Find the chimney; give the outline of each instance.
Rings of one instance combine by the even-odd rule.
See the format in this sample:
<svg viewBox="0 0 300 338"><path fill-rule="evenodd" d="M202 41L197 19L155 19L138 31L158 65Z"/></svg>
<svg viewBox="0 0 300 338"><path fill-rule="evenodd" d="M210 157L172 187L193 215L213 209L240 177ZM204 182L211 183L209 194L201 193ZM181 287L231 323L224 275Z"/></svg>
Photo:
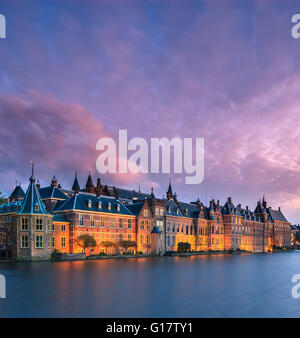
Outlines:
<svg viewBox="0 0 300 338"><path fill-rule="evenodd" d="M280 205L278 208L278 211L281 211Z"/></svg>
<svg viewBox="0 0 300 338"><path fill-rule="evenodd" d="M232 198L230 197L228 197L228 203L231 204L232 202Z"/></svg>

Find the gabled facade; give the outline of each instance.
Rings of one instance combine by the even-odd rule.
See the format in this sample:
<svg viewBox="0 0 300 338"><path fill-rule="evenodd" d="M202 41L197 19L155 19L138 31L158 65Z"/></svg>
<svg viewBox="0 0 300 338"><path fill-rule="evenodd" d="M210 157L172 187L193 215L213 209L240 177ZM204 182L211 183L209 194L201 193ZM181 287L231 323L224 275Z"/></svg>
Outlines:
<svg viewBox="0 0 300 338"><path fill-rule="evenodd" d="M80 253L84 250L78 245L77 238L83 234L91 234L98 244L93 250L87 250L87 254L104 252L108 254L117 254L126 250L119 245L123 240L136 243L129 251L147 254L161 255L171 251L177 251L179 243L189 243L192 251L215 251L242 250L250 252L268 252L278 248L291 246L291 227L280 209L275 210L268 206L264 198L258 202L254 211L240 205L234 205L230 196L223 206L213 200L206 206L198 200L190 203L182 202L173 191L170 179L166 199L156 198L152 189L150 194L115 187L103 186L99 177L95 187L90 173L84 189L80 189L77 173L71 190L62 189L57 183L56 176L52 178L50 186L40 188L32 174L25 194L20 186L16 187L10 197L10 202L0 206L0 255L20 259L49 259L54 250L67 253Z"/></svg>

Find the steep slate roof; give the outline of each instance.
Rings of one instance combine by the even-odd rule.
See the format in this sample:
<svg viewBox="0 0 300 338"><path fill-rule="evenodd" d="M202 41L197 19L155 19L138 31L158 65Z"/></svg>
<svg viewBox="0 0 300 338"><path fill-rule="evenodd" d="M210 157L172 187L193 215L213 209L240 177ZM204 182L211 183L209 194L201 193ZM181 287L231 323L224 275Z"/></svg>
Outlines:
<svg viewBox="0 0 300 338"><path fill-rule="evenodd" d="M79 194L75 194L59 206L52 211L56 212L66 210L80 210L85 211L102 212L119 214L128 215L133 215L133 213L125 206L120 202L113 197L104 196L96 197L94 194L80 193ZM91 207L90 209L87 202L91 201ZM108 209L109 202L111 205L111 210ZM117 210L117 205L121 206L120 207L120 211ZM98 207L100 200L101 202L101 208Z"/></svg>
<svg viewBox="0 0 300 338"><path fill-rule="evenodd" d="M125 189L114 187L108 187L109 191L113 196L115 190L116 194L117 193L120 199L132 200L133 198L142 199L151 198L151 195L149 194L139 192L132 190Z"/></svg>
<svg viewBox="0 0 300 338"><path fill-rule="evenodd" d="M9 198L12 199L12 198L21 197L25 197L25 193L20 185L17 185L11 194Z"/></svg>
<svg viewBox="0 0 300 338"><path fill-rule="evenodd" d="M138 203L126 204L127 209L132 213L137 216L138 215L139 215L141 210L143 207L144 203L142 202L136 202Z"/></svg>
<svg viewBox="0 0 300 338"><path fill-rule="evenodd" d="M0 214L13 212L17 212L21 208L22 204L22 201L14 201L16 202L11 202L0 205Z"/></svg>
<svg viewBox="0 0 300 338"><path fill-rule="evenodd" d="M23 201L21 209L18 212L18 214L49 214L46 209L44 204L43 203L38 190L35 183L35 179L32 175L30 178L30 183L27 189L25 197ZM39 206L38 210L34 209L37 204Z"/></svg>
<svg viewBox="0 0 300 338"><path fill-rule="evenodd" d="M285 217L281 211L282 210L274 210L270 208L267 208L267 211L270 216L270 217L272 221L276 220L279 221L288 222Z"/></svg>
<svg viewBox="0 0 300 338"><path fill-rule="evenodd" d="M68 220L63 216L65 215L59 214L55 214L53 217L53 221L56 222L68 222Z"/></svg>
<svg viewBox="0 0 300 338"><path fill-rule="evenodd" d="M183 215L180 209L177 205L174 200L166 200L165 203L165 215L172 216L176 216L183 217Z"/></svg>
<svg viewBox="0 0 300 338"><path fill-rule="evenodd" d="M75 191L75 190L78 191L80 190L80 186L77 178L77 173L75 173L75 176L74 181L72 186L72 190Z"/></svg>
<svg viewBox="0 0 300 338"><path fill-rule="evenodd" d="M48 187L40 188L39 191L40 195L42 199L52 198L57 199L64 199L64 200L68 198L62 191L62 190L57 187L50 186Z"/></svg>
<svg viewBox="0 0 300 338"><path fill-rule="evenodd" d="M199 215L199 211L200 213L199 207L195 204L183 202L178 202L178 204L181 209L184 213L182 214L186 217L193 218L197 218ZM187 214L184 212L187 208Z"/></svg>
<svg viewBox="0 0 300 338"><path fill-rule="evenodd" d="M224 205L221 210L223 215L236 215L241 216L240 210L239 208L235 208L234 204L231 202L231 198L229 201L228 199Z"/></svg>
<svg viewBox="0 0 300 338"><path fill-rule="evenodd" d="M152 232L150 233L155 233L159 234L162 232L156 227L158 226L154 226Z"/></svg>

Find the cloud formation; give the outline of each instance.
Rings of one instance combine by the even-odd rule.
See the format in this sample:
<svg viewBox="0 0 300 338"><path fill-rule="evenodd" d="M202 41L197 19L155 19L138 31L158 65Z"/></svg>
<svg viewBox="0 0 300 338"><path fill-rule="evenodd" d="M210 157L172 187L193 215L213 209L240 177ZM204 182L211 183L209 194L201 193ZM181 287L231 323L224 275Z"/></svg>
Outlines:
<svg viewBox="0 0 300 338"><path fill-rule="evenodd" d="M291 16L300 9L296 1L193 1L152 1L147 2L135 1L76 1L70 6L68 1L43 2L39 5L4 1L3 9L10 24L7 41L0 43L0 51L7 63L0 65L0 139L1 143L0 186L12 185L16 178L29 176L23 163L36 156L41 177L45 180L57 170L63 183L68 184L76 168L83 173L96 167L95 141L104 134L117 138L119 129L127 129L129 137L144 137L149 141L151 137L205 137L205 182L199 186L186 186L182 175L173 175L174 189L183 200L208 199L212 196L222 201L228 196L253 208L264 192L273 207L280 204L290 219L298 224L300 215L300 156L298 152L300 145L300 98L299 69L300 42L291 37ZM146 181L145 188L149 190L152 184L160 198L168 186L168 175L141 175L134 177L103 175L102 181L112 184L121 184L137 189L139 181Z"/></svg>

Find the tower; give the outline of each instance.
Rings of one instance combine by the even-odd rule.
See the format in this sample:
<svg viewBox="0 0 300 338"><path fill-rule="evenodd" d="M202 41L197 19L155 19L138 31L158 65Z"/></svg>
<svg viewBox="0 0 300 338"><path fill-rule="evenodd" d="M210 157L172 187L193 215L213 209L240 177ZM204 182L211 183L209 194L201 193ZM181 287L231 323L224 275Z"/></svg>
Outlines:
<svg viewBox="0 0 300 338"><path fill-rule="evenodd" d="M52 247L51 248L52 238L52 215L48 213L44 204L43 203L36 185L36 180L34 174L34 162L31 160L32 169L32 173L29 179L29 184L20 210L16 214L16 224L13 255L18 259L28 259L32 260L39 259L49 259L51 255Z"/></svg>

